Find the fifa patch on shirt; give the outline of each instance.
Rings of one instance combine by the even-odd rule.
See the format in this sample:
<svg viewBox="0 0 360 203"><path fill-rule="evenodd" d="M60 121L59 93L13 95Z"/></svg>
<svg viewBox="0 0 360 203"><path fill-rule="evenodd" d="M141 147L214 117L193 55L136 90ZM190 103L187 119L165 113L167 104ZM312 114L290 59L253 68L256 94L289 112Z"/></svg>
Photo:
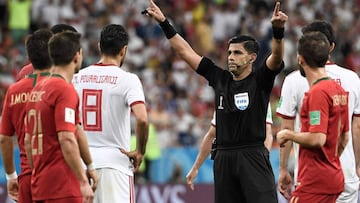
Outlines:
<svg viewBox="0 0 360 203"><path fill-rule="evenodd" d="M320 125L320 111L310 111L309 115L310 119L310 125Z"/></svg>
<svg viewBox="0 0 360 203"><path fill-rule="evenodd" d="M71 108L66 107L65 110L65 122L66 122L70 123L75 124L75 110Z"/></svg>
<svg viewBox="0 0 360 203"><path fill-rule="evenodd" d="M247 92L243 93L239 93L234 95L234 102L236 107L240 110L244 110L248 107L249 103L249 96Z"/></svg>

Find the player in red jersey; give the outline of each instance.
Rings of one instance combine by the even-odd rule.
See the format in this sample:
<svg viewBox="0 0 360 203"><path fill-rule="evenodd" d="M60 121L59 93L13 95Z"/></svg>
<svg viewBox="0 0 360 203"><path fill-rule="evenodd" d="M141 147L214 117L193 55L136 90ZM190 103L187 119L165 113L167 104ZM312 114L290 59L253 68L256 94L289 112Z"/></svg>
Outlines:
<svg viewBox="0 0 360 203"><path fill-rule="evenodd" d="M34 68L32 64L32 63L25 65L16 76L15 82L16 81L18 81L24 78L28 75L33 73L34 72ZM57 24L52 27L51 28L51 32L54 34L59 33L65 31L70 31L77 32L77 30L73 27L69 25L65 24Z"/></svg>
<svg viewBox="0 0 360 203"><path fill-rule="evenodd" d="M47 44L52 34L50 30L45 29L34 32L26 41L26 48L29 59L33 64L35 72L28 77L10 86L7 92L2 115L2 120L0 128L0 143L3 161L6 173L8 193L11 198L20 202L32 202L30 186L31 174L31 170L26 157L24 146L24 141L25 131L24 127L25 107L27 101L28 101L30 93L36 83L48 76L52 64L47 49ZM13 158L13 137L14 133L16 134L20 150L21 168L21 173L17 179Z"/></svg>
<svg viewBox="0 0 360 203"><path fill-rule="evenodd" d="M26 97L30 92L35 84L41 79L50 75L49 71L52 64L48 54L47 43L52 34L62 32L67 30L76 32L76 30L71 26L64 24L57 24L50 29L52 30L44 30L38 31L31 36L26 43L28 56L29 60L34 63L35 69L34 71L32 63L26 66L29 71L31 69L30 75L24 75L25 79L10 88L7 94L9 95L5 101L9 101L3 107L8 106L7 109L3 109L3 121L0 133L0 144L2 151L2 155L5 169L7 173L8 185L7 184L8 194L11 198L20 202L31 202L30 179L31 172L27 160L24 149L24 130L23 119L25 115L25 105L27 98L21 98L21 96ZM92 159L89 151L86 137L82 130L80 125L78 125L78 130L79 136L78 140L81 156L84 162L88 166L87 171L87 176L93 180L93 190L95 190L97 185L98 179L94 165L92 163ZM13 141L11 136L14 135L14 131L17 136L20 148L21 168L21 174L18 181L14 165L13 150ZM15 105L10 104L15 101ZM19 99L23 99L20 103ZM18 198L18 193L20 194Z"/></svg>
<svg viewBox="0 0 360 203"><path fill-rule="evenodd" d="M337 198L344 189L344 175L341 167L340 156L344 149L347 143L349 134L348 107L348 93L335 81L328 77L325 68L326 61L328 60L330 47L329 42L323 33L317 32L305 33L299 40L298 45L298 60L301 74L306 77L310 87L309 91L305 94L300 114L301 124L301 132L299 133L286 129L279 131L277 137L278 141L281 147L289 140L300 144L299 157L298 185L292 195L290 202L303 203L311 202L324 203L335 203Z"/></svg>
<svg viewBox="0 0 360 203"><path fill-rule="evenodd" d="M50 56L53 62L53 72L51 76L36 85L31 93L30 98L26 107L26 129L25 144L26 154L33 169L31 186L32 188L33 199L35 202L58 203L71 203L92 202L93 196L93 192L90 187L88 180L81 164L80 154L75 135L76 125L79 121L79 114L78 110L79 100L76 92L71 83L74 72L80 69L82 61L82 51L80 43L81 34L73 32L63 32L54 35L50 40L48 45Z"/></svg>

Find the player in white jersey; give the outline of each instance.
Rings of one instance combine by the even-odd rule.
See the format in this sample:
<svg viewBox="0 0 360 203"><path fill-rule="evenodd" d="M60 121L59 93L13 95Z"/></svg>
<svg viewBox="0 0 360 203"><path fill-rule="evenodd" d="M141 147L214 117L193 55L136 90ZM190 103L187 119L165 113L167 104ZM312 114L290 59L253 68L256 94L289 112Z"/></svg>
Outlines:
<svg viewBox="0 0 360 203"><path fill-rule="evenodd" d="M99 176L99 183L94 195L94 203L112 202L131 203L135 202L133 175L133 171L139 168L145 152L148 135L148 119L145 104L145 98L142 85L137 75L126 71L121 68L126 54L129 37L124 28L120 25L111 24L104 27L101 33L99 45L101 56L99 63L87 67L81 70L74 77L73 83L80 97L80 109L84 130L87 136L92 157ZM131 125L130 123L131 111L136 119L135 132L137 136L137 145L136 150L130 152Z"/></svg>
<svg viewBox="0 0 360 203"><path fill-rule="evenodd" d="M341 67L329 61L325 66L327 74L341 85L349 94L349 104L348 108L349 112L350 132L349 141L345 149L340 158L345 180L345 185L344 192L337 198L337 203L357 203L359 184L359 178L356 171L359 170L360 136L360 81L358 75L352 71ZM282 117L282 129L288 129L300 132L299 112L302 104L304 94L309 88L306 78L301 76L298 70L289 74L285 79L282 88L280 100L276 112L278 116ZM280 167L278 185L280 191L286 198L290 198L292 182L287 166L288 159L291 149L291 144L293 145L295 154L294 179L295 188L297 183L297 176L298 168L297 164L299 148L298 144L294 143L288 142L285 147L280 149ZM335 45L334 40L334 32L332 26L328 23L324 21L316 21L302 28L303 33L314 31L319 31L326 35L331 44L330 51L332 51Z"/></svg>
<svg viewBox="0 0 360 203"><path fill-rule="evenodd" d="M210 153L212 149L212 142L213 144L215 140L216 130L216 126L215 111L212 119L210 128L204 136L200 147L200 148L199 152L193 165L186 177L187 179L187 183L191 190L194 190L194 181L198 173L198 171L201 166ZM272 124L273 124L271 107L269 102L268 106L266 118L266 137L264 143L265 147L270 151L272 146L273 139L272 130Z"/></svg>

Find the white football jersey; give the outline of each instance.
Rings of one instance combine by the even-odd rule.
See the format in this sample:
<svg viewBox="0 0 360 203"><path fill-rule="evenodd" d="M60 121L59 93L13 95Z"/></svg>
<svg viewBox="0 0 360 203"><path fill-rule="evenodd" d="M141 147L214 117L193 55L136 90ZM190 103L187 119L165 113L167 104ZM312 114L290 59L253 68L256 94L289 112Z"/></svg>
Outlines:
<svg viewBox="0 0 360 203"><path fill-rule="evenodd" d="M120 148L130 151L131 124L130 123L131 105L138 103L145 103L145 99L142 85L137 75L125 71L119 67L112 65L95 64L81 70L74 76L73 83L80 99L80 115L83 127L87 137L92 157L96 168L115 168L129 175L133 174L133 167L128 157L120 152Z"/></svg>
<svg viewBox="0 0 360 203"><path fill-rule="evenodd" d="M352 142L351 130L352 116L360 116L360 81L358 75L352 71L341 67L333 63L328 63L325 67L328 76L335 80L337 82L343 87L345 91L349 92L349 104L348 104L350 127L349 141L344 150L340 158L345 178L345 182L352 182L359 181L355 169L355 160ZM282 87L280 100L276 111L277 115L285 119L295 119L295 124L294 128L297 133L301 129L299 117L299 114L303 99L304 94L309 88L308 82L305 77L301 76L300 71L298 70L289 74L285 79ZM298 156L299 148L298 144L294 143L295 160L294 173L294 182L296 185L298 170Z"/></svg>

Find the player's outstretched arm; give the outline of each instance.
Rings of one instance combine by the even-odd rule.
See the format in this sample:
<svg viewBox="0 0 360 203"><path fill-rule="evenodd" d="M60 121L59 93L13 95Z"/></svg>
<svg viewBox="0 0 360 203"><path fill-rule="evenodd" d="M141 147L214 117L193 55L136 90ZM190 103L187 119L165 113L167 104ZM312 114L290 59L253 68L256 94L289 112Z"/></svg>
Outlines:
<svg viewBox="0 0 360 203"><path fill-rule="evenodd" d="M166 18L160 9L153 1L154 0L149 0L150 5L151 6L145 10L147 11L144 11L148 16L152 17L157 21L164 32L170 43L175 52L180 55L181 58L188 63L193 70L197 69L202 57L196 53L188 43L178 34L177 33L173 27Z"/></svg>
<svg viewBox="0 0 360 203"><path fill-rule="evenodd" d="M212 125L211 125L208 131L205 135L200 146L200 150L192 167L186 176L188 186L189 186L191 190L194 190L194 181L198 173L198 171L201 166L205 160L208 156L211 150L212 141L214 140L216 133L216 128Z"/></svg>
<svg viewBox="0 0 360 203"><path fill-rule="evenodd" d="M285 129L281 130L277 133L277 140L280 146L281 147L282 147L289 141L293 141L305 147L311 147L318 148L323 146L326 142L326 135L323 133L315 133L305 132L297 133L291 130Z"/></svg>
<svg viewBox="0 0 360 203"><path fill-rule="evenodd" d="M287 22L288 18L288 17L284 12L280 11L280 2L276 2L276 3L271 20L273 32L273 36L271 44L272 46L272 50L271 55L267 58L266 62L267 66L268 67L272 70L276 70L280 68L283 59L284 51L284 31L285 23Z"/></svg>

